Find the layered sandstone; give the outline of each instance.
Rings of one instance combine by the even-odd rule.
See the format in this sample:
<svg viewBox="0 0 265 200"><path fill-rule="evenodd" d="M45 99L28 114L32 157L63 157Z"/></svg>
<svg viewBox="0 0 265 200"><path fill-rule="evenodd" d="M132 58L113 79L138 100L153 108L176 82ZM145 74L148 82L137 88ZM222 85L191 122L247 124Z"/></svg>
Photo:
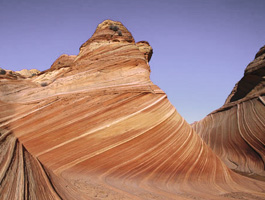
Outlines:
<svg viewBox="0 0 265 200"><path fill-rule="evenodd" d="M17 71L15 72L27 78L34 76L40 73L40 71L36 69L26 70L28 69L22 69L24 70Z"/></svg>
<svg viewBox="0 0 265 200"><path fill-rule="evenodd" d="M265 180L265 100L265 52L263 46L256 55L254 60L246 68L243 78L237 83L225 102L224 106L210 114L200 121L195 123L193 127L196 131L213 150L224 162L230 168L250 176Z"/></svg>
<svg viewBox="0 0 265 200"><path fill-rule="evenodd" d="M95 199L257 199L265 198L265 183L240 176L229 169L201 139L170 103L165 93L150 81L150 71L149 62L153 50L147 42L135 43L131 33L119 22L107 20L98 26L93 36L81 46L80 53L76 56L63 55L55 62L51 68L31 78L14 79L4 75L0 75L0 122L1 140L0 171L0 193L3 199L70 199L80 200Z"/></svg>

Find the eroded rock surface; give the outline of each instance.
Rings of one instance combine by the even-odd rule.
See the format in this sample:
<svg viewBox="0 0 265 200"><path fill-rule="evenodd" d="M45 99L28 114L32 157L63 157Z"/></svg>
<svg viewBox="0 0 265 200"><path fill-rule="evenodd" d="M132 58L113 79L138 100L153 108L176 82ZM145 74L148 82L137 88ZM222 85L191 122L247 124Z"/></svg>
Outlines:
<svg viewBox="0 0 265 200"><path fill-rule="evenodd" d="M24 70L17 71L15 72L27 78L34 76L40 73L40 71L36 69L26 70L28 69L22 69Z"/></svg>
<svg viewBox="0 0 265 200"><path fill-rule="evenodd" d="M196 131L213 150L226 164L230 168L247 175L264 180L265 180L265 100L265 52L263 46L256 55L254 60L246 68L243 78L237 83L225 102L224 106L210 114L200 121L193 124L193 127Z"/></svg>
<svg viewBox="0 0 265 200"><path fill-rule="evenodd" d="M151 59L153 52L153 50L149 43L145 41L139 41L141 42L137 42L136 44L141 52L143 52L147 61L149 62Z"/></svg>
<svg viewBox="0 0 265 200"><path fill-rule="evenodd" d="M73 63L76 57L75 55L68 55L64 54L60 56L52 65L50 69L51 70L57 70L61 68L63 68L70 67Z"/></svg>
<svg viewBox="0 0 265 200"><path fill-rule="evenodd" d="M119 22L107 20L98 26L93 36L81 46L79 55L73 57L65 56L59 58L54 64L52 68L29 79L12 79L0 74L0 107L1 149L0 178L1 187L0 192L4 199L65 199L69 200L106 199L237 199L247 198L264 199L265 183L240 176L229 169L202 140L169 102L165 93L150 81L150 68L148 63L150 52L147 43L136 44L130 32Z"/></svg>

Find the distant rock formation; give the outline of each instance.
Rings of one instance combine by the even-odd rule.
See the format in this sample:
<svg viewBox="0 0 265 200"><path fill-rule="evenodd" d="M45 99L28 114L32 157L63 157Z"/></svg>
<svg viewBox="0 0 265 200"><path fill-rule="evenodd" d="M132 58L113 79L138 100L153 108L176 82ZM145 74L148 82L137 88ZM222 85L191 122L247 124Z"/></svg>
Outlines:
<svg viewBox="0 0 265 200"><path fill-rule="evenodd" d="M57 70L61 68L63 68L70 67L73 63L76 57L75 55L68 55L64 54L60 56L52 65L50 69L51 70Z"/></svg>
<svg viewBox="0 0 265 200"><path fill-rule="evenodd" d="M26 70L28 69L24 69L20 71L16 71L16 73L18 73L23 76L27 78L34 76L40 73L40 71L36 69Z"/></svg>
<svg viewBox="0 0 265 200"><path fill-rule="evenodd" d="M243 77L235 86L231 93L226 100L224 106L210 114L200 121L193 124L194 129L213 150L226 164L230 168L247 175L265 180L265 99L265 47L264 45L256 55L254 60L247 66Z"/></svg>
<svg viewBox="0 0 265 200"><path fill-rule="evenodd" d="M36 70L36 72L34 68L30 73L30 70L26 70L26 69L19 71L15 71L17 72L10 70L8 70L0 68L0 79L24 79L28 77L32 77L33 76L33 72L35 72L37 75L39 72L39 70Z"/></svg>
<svg viewBox="0 0 265 200"><path fill-rule="evenodd" d="M202 140L169 102L165 93L150 81L150 71L149 62L153 50L147 42L135 42L130 32L119 22L107 20L99 24L92 37L81 46L79 54L75 56L63 55L56 60L51 68L31 78L17 79L11 79L4 75L0 75L0 145L0 192L2 199L36 199L40 200L55 199L76 200L99 199L228 199L241 199L245 197L251 199L261 199L265 197L265 183L238 175L229 169Z"/></svg>

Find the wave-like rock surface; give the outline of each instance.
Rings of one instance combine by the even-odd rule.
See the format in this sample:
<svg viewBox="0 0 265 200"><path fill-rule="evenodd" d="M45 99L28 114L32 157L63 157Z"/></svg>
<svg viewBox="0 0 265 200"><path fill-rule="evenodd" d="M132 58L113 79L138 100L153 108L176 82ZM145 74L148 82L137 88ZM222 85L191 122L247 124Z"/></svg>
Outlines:
<svg viewBox="0 0 265 200"><path fill-rule="evenodd" d="M264 45L256 55L254 60L249 64L245 70L244 77L237 83L223 106L219 109L213 112L200 121L193 124L194 129L213 150L226 164L230 168L249 176L265 180L265 86L265 56Z"/></svg>
<svg viewBox="0 0 265 200"><path fill-rule="evenodd" d="M0 163L0 192L2 199L65 199L69 200L106 199L255 199L262 200L265 196L265 183L243 177L235 173L228 168L202 140L169 102L165 93L150 81L150 68L148 62L151 58L152 49L147 42L135 43L131 33L119 22L107 20L98 26L93 36L81 46L80 53L76 56L63 55L55 62L50 69L33 77L25 79L2 75L0 85L1 94L0 99L1 146Z"/></svg>

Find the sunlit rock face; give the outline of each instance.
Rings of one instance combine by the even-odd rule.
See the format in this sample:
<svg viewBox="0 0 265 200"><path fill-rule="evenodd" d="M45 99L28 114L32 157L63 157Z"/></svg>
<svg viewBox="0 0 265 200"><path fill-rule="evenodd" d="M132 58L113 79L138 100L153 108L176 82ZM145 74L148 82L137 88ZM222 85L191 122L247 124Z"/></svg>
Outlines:
<svg viewBox="0 0 265 200"><path fill-rule="evenodd" d="M243 78L237 83L225 102L224 106L210 114L200 121L193 124L193 128L223 161L230 168L247 175L265 180L265 109L265 52L263 46L256 55L254 60L246 68Z"/></svg>
<svg viewBox="0 0 265 200"><path fill-rule="evenodd" d="M28 69L24 69L20 71L17 71L15 72L27 78L34 76L40 73L40 71L36 69L26 70Z"/></svg>
<svg viewBox="0 0 265 200"><path fill-rule="evenodd" d="M64 199L68 200L107 199L231 199L253 198L260 199L264 198L265 183L243 177L230 170L202 140L169 102L165 93L150 81L150 68L148 62L151 57L151 48L147 42L135 43L131 33L119 22L107 20L98 26L93 36L81 46L80 53L76 56L63 55L56 60L50 69L30 78L18 78L0 74L0 138L1 144L0 149L0 193L2 199Z"/></svg>
<svg viewBox="0 0 265 200"><path fill-rule="evenodd" d="M62 55L51 65L50 70L59 70L61 68L65 68L70 67L73 63L76 57L76 55L68 55L64 54Z"/></svg>

